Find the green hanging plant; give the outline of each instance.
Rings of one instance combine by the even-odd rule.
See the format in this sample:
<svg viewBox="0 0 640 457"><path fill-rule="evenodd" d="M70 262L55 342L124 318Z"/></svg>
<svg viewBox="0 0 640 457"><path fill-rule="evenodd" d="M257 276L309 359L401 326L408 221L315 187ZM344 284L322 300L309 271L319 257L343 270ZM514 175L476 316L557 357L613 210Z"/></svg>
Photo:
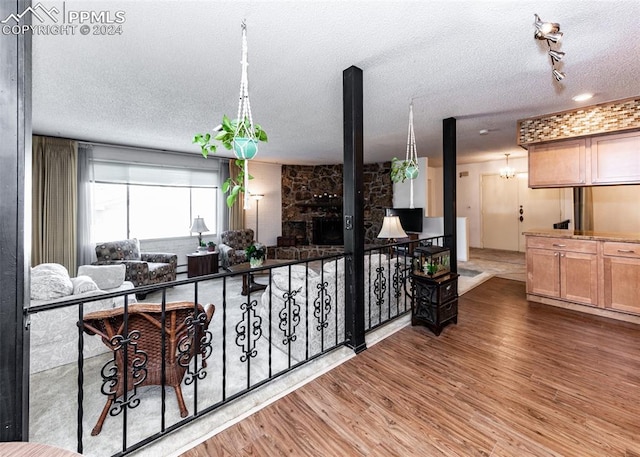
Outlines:
<svg viewBox="0 0 640 457"><path fill-rule="evenodd" d="M209 154L215 154L217 149L216 141L221 143L227 150L233 150L233 141L235 137L250 137L249 123L247 118L238 126L238 119L231 120L224 114L220 132L219 130L214 137L210 133L202 134L196 134L193 138L193 143L200 146L203 157L207 158ZM228 207L233 206L240 193L245 191L244 186L244 165L245 159L236 159L235 164L240 170L235 180L229 177L223 184L222 187L223 194L229 192L226 201ZM253 135L257 141L268 142L267 134L259 124L254 124ZM254 179L250 174L248 179Z"/></svg>
<svg viewBox="0 0 640 457"><path fill-rule="evenodd" d="M405 160L401 160L395 157L391 161L391 167L390 176L393 183L399 183L403 182L407 179L406 172L409 165L410 161Z"/></svg>

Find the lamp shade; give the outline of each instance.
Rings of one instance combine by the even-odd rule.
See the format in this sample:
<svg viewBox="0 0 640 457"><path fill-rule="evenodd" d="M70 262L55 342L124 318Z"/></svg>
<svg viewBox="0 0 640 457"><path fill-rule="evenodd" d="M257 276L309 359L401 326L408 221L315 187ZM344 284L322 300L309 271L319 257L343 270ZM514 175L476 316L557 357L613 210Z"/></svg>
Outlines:
<svg viewBox="0 0 640 457"><path fill-rule="evenodd" d="M386 238L390 239L395 238L406 238L407 236L400 222L399 216L385 216L383 222L382 227L377 237L380 238Z"/></svg>
<svg viewBox="0 0 640 457"><path fill-rule="evenodd" d="M190 228L190 232L195 232L200 233L205 232L209 232L209 230L206 225L203 218L199 217L195 217L197 218L194 218L193 222Z"/></svg>

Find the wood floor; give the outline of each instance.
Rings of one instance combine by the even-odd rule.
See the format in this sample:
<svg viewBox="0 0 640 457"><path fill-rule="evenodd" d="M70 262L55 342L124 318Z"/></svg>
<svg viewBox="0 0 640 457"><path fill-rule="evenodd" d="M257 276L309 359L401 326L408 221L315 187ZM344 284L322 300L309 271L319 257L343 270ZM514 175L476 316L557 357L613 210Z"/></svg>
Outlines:
<svg viewBox="0 0 640 457"><path fill-rule="evenodd" d="M305 386L187 452L183 457L226 456L519 456L640 457L640 326L525 301L525 283L499 278L493 278L460 297L458 325L446 327L438 338L422 327L407 327Z"/></svg>

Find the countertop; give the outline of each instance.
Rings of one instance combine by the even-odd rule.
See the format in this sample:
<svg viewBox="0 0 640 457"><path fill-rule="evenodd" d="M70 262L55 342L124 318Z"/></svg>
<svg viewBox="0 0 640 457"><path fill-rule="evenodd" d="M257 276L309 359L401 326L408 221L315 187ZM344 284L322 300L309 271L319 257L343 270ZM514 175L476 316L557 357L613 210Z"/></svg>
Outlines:
<svg viewBox="0 0 640 457"><path fill-rule="evenodd" d="M536 236L558 238L566 238L587 240L604 241L631 242L640 243L640 232L609 232L587 231L577 230L555 229L533 229L523 232L525 236Z"/></svg>

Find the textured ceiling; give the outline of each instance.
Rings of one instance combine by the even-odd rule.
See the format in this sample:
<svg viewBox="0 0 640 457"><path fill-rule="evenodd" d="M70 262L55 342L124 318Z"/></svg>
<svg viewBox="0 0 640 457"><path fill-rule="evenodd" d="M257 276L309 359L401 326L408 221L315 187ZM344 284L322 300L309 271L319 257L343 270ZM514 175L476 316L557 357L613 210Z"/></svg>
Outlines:
<svg viewBox="0 0 640 457"><path fill-rule="evenodd" d="M442 152L442 119L457 118L458 163L500 159L504 153L525 154L516 144L516 120L581 106L570 98L587 90L596 96L582 106L640 95L640 64L639 1L446 1L242 1L66 2L65 8L126 12L121 36L33 36L33 128L35 133L108 143L199 153L191 141L192 136L218 125L223 114L236 116L241 68L241 21L246 18L249 50L249 91L254 119L269 133L269 143L261 145L256 160L280 163L321 164L342 162L342 71L353 64L364 71L364 162L377 162L405 156L409 103L413 99L418 155L439 163ZM552 76L545 43L534 39L534 12L547 21L559 22L564 35L559 48L567 54L561 63L567 78L558 84ZM481 129L488 129L488 135L478 135ZM61 3L42 1L47 6ZM219 155L230 156L224 148Z"/></svg>

